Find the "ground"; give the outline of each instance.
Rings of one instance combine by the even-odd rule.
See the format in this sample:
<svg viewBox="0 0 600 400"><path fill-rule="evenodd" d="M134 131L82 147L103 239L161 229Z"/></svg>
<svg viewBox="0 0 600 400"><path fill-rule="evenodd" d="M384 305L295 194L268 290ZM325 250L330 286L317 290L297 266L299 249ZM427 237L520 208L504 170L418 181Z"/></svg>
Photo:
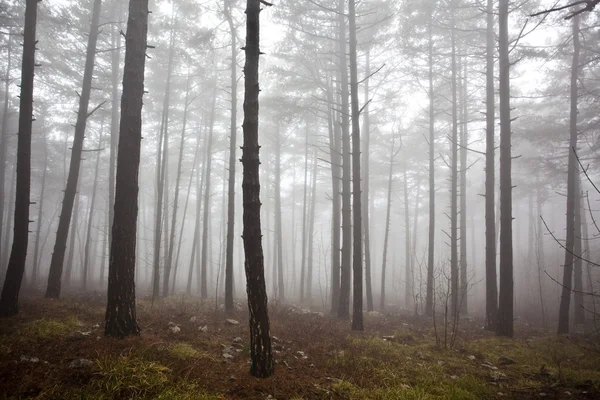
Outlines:
<svg viewBox="0 0 600 400"><path fill-rule="evenodd" d="M559 337L517 323L515 340L497 338L482 329L478 321L462 320L454 348L444 348L444 333L438 317L437 326L438 345L432 319L380 313L366 314L364 333L351 332L349 322L297 307L271 304L270 312L276 367L275 375L267 380L249 376L247 310L241 303L234 314L226 315L212 303L193 298L175 297L152 303L147 299L138 300L138 321L142 331L140 336L121 340L103 337L104 298L101 294L71 295L61 300L47 300L36 294L29 294L21 299L19 316L0 320L0 399L343 399L576 399L600 399L600 347L593 337Z"/></svg>

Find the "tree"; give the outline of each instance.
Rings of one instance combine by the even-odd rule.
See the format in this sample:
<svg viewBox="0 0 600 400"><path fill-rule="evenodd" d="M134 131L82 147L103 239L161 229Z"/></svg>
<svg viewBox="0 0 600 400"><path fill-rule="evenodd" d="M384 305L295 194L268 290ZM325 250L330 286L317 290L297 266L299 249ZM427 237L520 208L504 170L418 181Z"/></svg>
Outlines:
<svg viewBox="0 0 600 400"><path fill-rule="evenodd" d="M348 15L349 13L349 45L351 102L352 136L352 163L353 209L353 301L352 330L363 330L363 312L362 308L363 298L363 273L362 269L363 261L362 227L361 189L360 140L360 132L358 94L357 57L356 21L355 0L349 0Z"/></svg>
<svg viewBox="0 0 600 400"><path fill-rule="evenodd" d="M21 78L21 87L19 117L19 128L17 150L17 161L16 172L17 176L13 242L2 292L0 299L0 316L10 316L18 313L18 298L24 272L28 246L31 180L31 140L33 113L33 91L36 42L37 8L38 0L27 0L25 11L24 36Z"/></svg>
<svg viewBox="0 0 600 400"><path fill-rule="evenodd" d="M66 246L79 177L86 126L89 118L101 105L88 113L96 53L96 48L99 30L99 23L101 7L101 0L94 0L92 14L92 20L88 40L82 90L79 100L79 107L78 111L69 169L59 221L54 249L51 260L46 294L46 298L59 298L61 290L61 280L63 269Z"/></svg>
<svg viewBox="0 0 600 400"><path fill-rule="evenodd" d="M260 215L259 144L258 138L259 94L259 79L258 71L260 51L259 43L260 39L259 16L261 10L260 3L271 5L264 0L247 0L246 17L246 44L244 49L246 56L244 69L245 81L243 134L244 138L242 159L243 171L243 239L245 254L245 266L249 314L251 367L250 371L253 376L264 378L271 376L274 371L274 365L271 344L266 288L264 274L264 258L262 246L262 239Z"/></svg>
<svg viewBox="0 0 600 400"><path fill-rule="evenodd" d="M496 330L496 335L512 337L513 333L513 260L512 233L512 186L511 127L510 104L510 71L508 25L508 0L499 0L499 84L500 106L500 231L500 280L498 318Z"/></svg>
<svg viewBox="0 0 600 400"><path fill-rule="evenodd" d="M566 230L565 253L565 261L563 267L563 271L562 288L558 319L558 334L564 334L569 333L569 315L571 295L573 284L573 272L575 241L575 236L576 208L578 208L578 172L576 156L577 141L578 133L577 129L578 99L578 76L580 47L579 28L579 17L575 16L572 20L573 54L571 72L570 114L569 121L569 139L568 162L567 195Z"/></svg>
<svg viewBox="0 0 600 400"><path fill-rule="evenodd" d="M139 328L136 321L135 273L136 237L138 206L138 178L141 146L142 110L144 90L144 78L148 24L148 0L129 0L129 14L125 39L126 45L121 106L120 134L117 161L114 218L112 229L112 240L109 269L107 301L105 320L105 336L122 337L139 334Z"/></svg>
<svg viewBox="0 0 600 400"><path fill-rule="evenodd" d="M233 283L233 261L234 239L235 209L235 190L236 140L237 133L236 129L237 119L237 49L236 41L237 37L232 15L233 0L229 0L225 2L224 13L229 25L231 40L231 101L230 134L228 188L227 226L226 247L225 288L225 308L228 313L234 310L233 294L234 290Z"/></svg>
<svg viewBox="0 0 600 400"><path fill-rule="evenodd" d="M494 55L495 45L493 0L487 0L486 19L487 23L486 36L486 138L485 183L485 235L486 251L485 256L486 310L485 329L490 330L495 330L497 317L497 304L498 300L496 268L495 200L495 104L494 81Z"/></svg>

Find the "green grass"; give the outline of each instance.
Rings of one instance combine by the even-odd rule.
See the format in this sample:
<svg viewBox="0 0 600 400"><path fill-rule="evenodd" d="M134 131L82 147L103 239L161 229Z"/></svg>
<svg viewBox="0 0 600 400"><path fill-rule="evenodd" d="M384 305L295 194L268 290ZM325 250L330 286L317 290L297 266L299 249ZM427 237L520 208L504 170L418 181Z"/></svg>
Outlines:
<svg viewBox="0 0 600 400"><path fill-rule="evenodd" d="M207 354L199 351L192 346L188 343L182 342L178 342L168 346L166 349L171 355L177 358L187 360L193 359L208 358Z"/></svg>
<svg viewBox="0 0 600 400"><path fill-rule="evenodd" d="M30 322L24 325L21 337L25 337L39 339L51 339L60 336L67 335L77 329L80 323L76 317L69 317L63 320L51 319L41 319Z"/></svg>

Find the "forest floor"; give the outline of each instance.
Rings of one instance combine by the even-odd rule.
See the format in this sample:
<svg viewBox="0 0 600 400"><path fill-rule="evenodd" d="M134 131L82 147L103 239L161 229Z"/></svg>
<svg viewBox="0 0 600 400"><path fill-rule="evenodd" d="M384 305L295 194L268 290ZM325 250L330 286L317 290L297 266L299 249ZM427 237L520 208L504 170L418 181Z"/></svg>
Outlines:
<svg viewBox="0 0 600 400"><path fill-rule="evenodd" d="M249 375L247 309L239 303L237 313L228 316L214 308L214 304L191 298L168 298L154 304L144 299L138 300L138 321L142 331L140 336L121 340L103 337L104 297L89 294L53 301L30 295L22 298L19 316L2 320L0 326L0 398L15 399L374 399L600 399L600 346L597 340L580 336L563 338L516 323L516 339L503 339L483 330L477 321L462 320L454 348L446 349L437 345L431 320L398 315L365 314L365 332L351 332L349 321L342 321L297 307L270 305L270 313L276 368L274 377L258 380Z"/></svg>

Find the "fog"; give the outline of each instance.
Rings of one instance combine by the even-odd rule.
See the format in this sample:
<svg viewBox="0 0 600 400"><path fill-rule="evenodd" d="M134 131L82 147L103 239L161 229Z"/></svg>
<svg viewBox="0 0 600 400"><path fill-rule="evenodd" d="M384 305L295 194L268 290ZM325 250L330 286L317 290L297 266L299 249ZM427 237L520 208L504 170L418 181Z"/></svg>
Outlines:
<svg viewBox="0 0 600 400"><path fill-rule="evenodd" d="M269 309L290 305L356 322L357 311L428 318L437 313L471 319L492 332L507 314L511 332L498 328L497 334L511 336L513 320L521 327L595 333L599 256L598 104L600 94L597 1L586 2L592 12L574 7L545 12L558 5L551 1L491 2L475 0L425 1L362 0L349 12L347 2L312 0L305 2L262 2L259 69L260 221L264 278ZM251 292L243 237L245 208L252 201L242 197L245 104L246 2L236 1L154 1L150 1L145 62L136 227L133 231L134 253L135 298L159 302L164 298L195 299L226 309L226 286L231 283L233 299L240 305ZM125 125L126 54L142 44L129 42L127 1L62 0L38 3L37 14L28 244L21 293L52 298L106 294L118 220L119 172L132 147L119 148ZM7 0L0 4L0 57L2 112L0 283L5 283L15 233L18 143L24 2ZM359 276L362 303L354 301ZM81 150L81 165L71 159ZM93 4L101 7L94 23ZM353 232L358 221L362 232Z"/></svg>

